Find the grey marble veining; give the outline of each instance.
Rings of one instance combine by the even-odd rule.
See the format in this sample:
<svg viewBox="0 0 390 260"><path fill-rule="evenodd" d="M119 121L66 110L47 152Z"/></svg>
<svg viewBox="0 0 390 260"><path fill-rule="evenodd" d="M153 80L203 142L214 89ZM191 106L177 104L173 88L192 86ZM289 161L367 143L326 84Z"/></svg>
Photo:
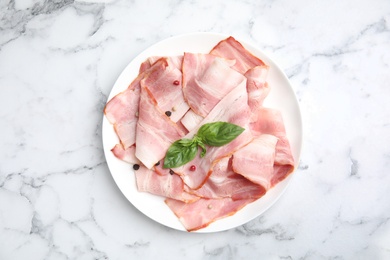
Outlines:
<svg viewBox="0 0 390 260"><path fill-rule="evenodd" d="M198 1L81 1L8 0L0 2L0 177L0 259L267 259L390 259L390 254L390 101L390 2L385 0L335 1ZM280 200L264 214L244 225L224 232L205 234L180 232L163 226L147 218L130 204L120 192L109 172L102 149L102 110L113 85L122 70L138 53L155 43L171 36L198 31L208 31L233 35L252 43L268 54L282 67L289 78L300 103L304 125L304 145L299 166L289 187Z"/></svg>

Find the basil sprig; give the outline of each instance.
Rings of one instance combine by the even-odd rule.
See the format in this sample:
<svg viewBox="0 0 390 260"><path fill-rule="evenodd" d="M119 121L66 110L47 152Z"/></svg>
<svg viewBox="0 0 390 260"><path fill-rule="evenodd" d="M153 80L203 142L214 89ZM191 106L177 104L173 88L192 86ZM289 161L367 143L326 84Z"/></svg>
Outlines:
<svg viewBox="0 0 390 260"><path fill-rule="evenodd" d="M181 139L176 141L169 147L169 148L166 154L166 156L164 160L164 164L163 168L172 168L181 166L190 161L194 159L197 153L198 149L198 145L195 141L194 139Z"/></svg>
<svg viewBox="0 0 390 260"><path fill-rule="evenodd" d="M237 125L231 123L225 122L214 122L202 125L199 129L196 135L191 139L186 139L186 138L175 141L169 148L165 156L163 168L175 168L183 165L193 160L198 152L199 146L202 150L200 156L204 157L206 153L206 145L211 146L215 146L219 147L229 143L242 133L245 129Z"/></svg>
<svg viewBox="0 0 390 260"><path fill-rule="evenodd" d="M237 125L225 122L213 122L215 123L210 123L202 125L198 131L197 135L202 138L202 142L210 146L215 146L219 147L229 143L233 140L244 131L244 128Z"/></svg>

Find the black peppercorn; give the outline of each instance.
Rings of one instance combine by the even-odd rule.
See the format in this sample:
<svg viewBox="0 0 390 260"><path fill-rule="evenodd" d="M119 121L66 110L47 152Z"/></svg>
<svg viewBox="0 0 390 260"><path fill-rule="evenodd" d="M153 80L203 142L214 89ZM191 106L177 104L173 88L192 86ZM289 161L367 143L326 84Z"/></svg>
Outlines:
<svg viewBox="0 0 390 260"><path fill-rule="evenodd" d="M140 167L140 165L138 164L134 164L133 167L134 170L138 170Z"/></svg>
<svg viewBox="0 0 390 260"><path fill-rule="evenodd" d="M170 112L172 111L166 111L165 114L169 117L170 117L172 113Z"/></svg>
<svg viewBox="0 0 390 260"><path fill-rule="evenodd" d="M172 176L174 173L174 172L171 168L169 172Z"/></svg>

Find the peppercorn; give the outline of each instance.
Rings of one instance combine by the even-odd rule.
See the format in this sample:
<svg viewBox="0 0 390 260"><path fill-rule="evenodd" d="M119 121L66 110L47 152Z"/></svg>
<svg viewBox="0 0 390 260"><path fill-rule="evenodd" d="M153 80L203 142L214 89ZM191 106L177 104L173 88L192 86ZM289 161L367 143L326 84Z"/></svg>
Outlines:
<svg viewBox="0 0 390 260"><path fill-rule="evenodd" d="M172 113L170 112L172 111L166 111L165 114L169 117L170 117Z"/></svg>
<svg viewBox="0 0 390 260"><path fill-rule="evenodd" d="M196 166L195 165L191 165L190 167L190 171L195 171L196 170Z"/></svg>
<svg viewBox="0 0 390 260"><path fill-rule="evenodd" d="M178 80L176 80L172 83L175 85L179 85L180 83L180 81Z"/></svg>
<svg viewBox="0 0 390 260"><path fill-rule="evenodd" d="M171 169L170 168L169 172L172 176L174 173L175 172Z"/></svg>
<svg viewBox="0 0 390 260"><path fill-rule="evenodd" d="M134 164L133 167L134 170L138 170L140 167L140 165L138 164Z"/></svg>

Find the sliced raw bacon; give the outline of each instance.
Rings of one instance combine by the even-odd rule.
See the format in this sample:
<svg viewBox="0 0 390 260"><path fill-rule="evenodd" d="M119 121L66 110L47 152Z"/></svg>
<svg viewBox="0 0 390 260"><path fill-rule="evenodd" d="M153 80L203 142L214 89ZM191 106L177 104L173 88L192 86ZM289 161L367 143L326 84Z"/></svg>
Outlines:
<svg viewBox="0 0 390 260"><path fill-rule="evenodd" d="M146 61L141 65L140 71L143 71L133 81L126 90L113 97L106 105L104 109L104 113L108 120L113 126L124 149L126 149L135 143L136 126L138 119L138 114L140 95L140 84L143 79L153 72L153 74L167 64L168 61L162 60L151 65L150 62ZM181 76L179 74L178 79L180 80Z"/></svg>
<svg viewBox="0 0 390 260"><path fill-rule="evenodd" d="M197 127L187 134L185 138L191 139L198 130L200 126L210 122L223 121L235 124L244 128L246 130L230 143L220 147L207 147L207 154L202 158L198 155L190 164L174 169L176 173L180 175L185 183L187 185L192 189L198 189L203 185L212 171L212 168L217 161L222 158L230 155L248 143L252 140L252 135L249 129L249 124L250 110L247 101L246 82L244 81L223 98ZM196 165L196 170L194 171L190 170L190 165Z"/></svg>
<svg viewBox="0 0 390 260"><path fill-rule="evenodd" d="M248 70L257 66L265 65L264 62L252 54L246 49L236 40L232 37L228 37L227 39L221 41L211 50L210 54L211 54L231 60L235 60L235 64L234 64L233 68L240 72L240 73L245 74Z"/></svg>
<svg viewBox="0 0 390 260"><path fill-rule="evenodd" d="M152 194L186 202L186 203L193 202L199 199L199 197L189 194L184 191L184 185L180 177L175 174L161 175L157 174L152 170L150 170L145 167L141 166L135 173L137 189L142 192L148 192Z"/></svg>
<svg viewBox="0 0 390 260"><path fill-rule="evenodd" d="M135 134L136 124L138 119L137 115L138 111L140 87L139 83L143 77L143 74L137 77L130 85L126 90L120 93L111 99L106 105L104 111L105 115L109 121L113 126L124 149L126 149L135 143Z"/></svg>
<svg viewBox="0 0 390 260"><path fill-rule="evenodd" d="M183 55L178 55L176 56L171 56L165 57L155 56L149 57L147 61L152 65L153 64L158 60L161 58L163 58L168 59L169 63L173 65L176 68L180 70L181 70L182 67Z"/></svg>
<svg viewBox="0 0 390 260"><path fill-rule="evenodd" d="M254 199L233 200L229 198L224 198L222 199L200 199L192 203L184 203L184 202L172 199L166 199L165 202L178 218L179 220L188 231L194 231L206 227L211 223L219 219L229 216L233 215L239 210L248 204L254 201Z"/></svg>
<svg viewBox="0 0 390 260"><path fill-rule="evenodd" d="M219 219L232 215L248 204L262 197L270 189L289 175L294 169L294 160L281 113L274 109L264 107L263 103L271 88L266 81L269 67L260 59L253 55L231 36L219 42L208 54L187 53L183 55L162 57L158 56L149 57L140 65L139 74L126 90L118 94L107 103L104 113L118 135L119 143L111 150L116 157L126 162L140 166L135 172L137 189L141 192L146 192L166 198L165 202L188 231L198 230ZM231 142L221 147L206 147L207 153L202 159L199 154L190 163L174 169L163 169L163 160L167 150L174 141L183 138L193 138L202 125L218 121L230 122L242 127L246 130Z"/></svg>
<svg viewBox="0 0 390 260"><path fill-rule="evenodd" d="M163 168L163 164L160 162L159 162L154 166L154 170L157 174L161 175L165 175L172 174L175 173L170 169Z"/></svg>
<svg viewBox="0 0 390 260"><path fill-rule="evenodd" d="M267 134L263 134L253 139L253 141L248 144L234 153L232 163L233 171L243 176L249 180L254 183L262 186L267 190L271 188L271 180L273 179L275 151L275 147L278 140L275 136Z"/></svg>
<svg viewBox="0 0 390 260"><path fill-rule="evenodd" d="M163 111L168 113L172 121L176 122L183 117L184 114L188 111L189 107L187 103L185 102L181 85L182 75L181 71L172 64L168 58L161 58L154 63L148 74L144 78L141 82L141 85L147 87L150 91L157 103L157 106Z"/></svg>
<svg viewBox="0 0 390 260"><path fill-rule="evenodd" d="M254 113L262 107L264 99L266 98L270 91L270 89L266 81L266 77L268 73L268 66L263 65L261 66L257 66L248 70L245 74L246 79L247 77L247 82L248 102L249 106Z"/></svg>
<svg viewBox="0 0 390 260"><path fill-rule="evenodd" d="M274 176L271 181L271 187L275 186L278 183L284 180L287 176L293 172L294 168L294 163L293 161L289 162L291 163L281 164L276 163L274 166Z"/></svg>
<svg viewBox="0 0 390 260"><path fill-rule="evenodd" d="M135 145L133 145L125 149L122 148L124 147L120 144L116 144L112 150L111 150L116 157L121 160L131 164L139 164L140 162L135 156Z"/></svg>
<svg viewBox="0 0 390 260"><path fill-rule="evenodd" d="M243 75L232 69L224 59L208 54L201 54L185 53L184 55L182 68L183 74L183 90L185 98L192 110L197 114L205 118L208 114L221 99L234 88L246 79Z"/></svg>
<svg viewBox="0 0 390 260"><path fill-rule="evenodd" d="M197 190L187 189L188 192L196 195L200 197L208 199L231 198L232 200L253 199L257 199L264 195L266 191L264 187L252 182L241 175L233 171L232 164L232 157L224 157L217 163L214 166L211 174L203 186Z"/></svg>
<svg viewBox="0 0 390 260"><path fill-rule="evenodd" d="M273 186L288 176L294 169L294 160L291 149L290 144L287 137L283 119L280 111L275 109L268 108L262 107L258 112L251 120L253 120L250 125L251 130L254 135L268 134L276 136L278 139L275 150L275 155L274 176L271 181L271 187Z"/></svg>
<svg viewBox="0 0 390 260"><path fill-rule="evenodd" d="M153 97L148 88L143 86L141 90L139 110L139 119L137 123L136 136L136 157L149 169L150 169L165 156L166 151L173 142L181 138L185 134L179 126L174 122L162 111L158 108L156 100Z"/></svg>
<svg viewBox="0 0 390 260"><path fill-rule="evenodd" d="M145 61L141 63L139 70L139 74L141 74L151 67L152 65L149 59L145 60Z"/></svg>
<svg viewBox="0 0 390 260"><path fill-rule="evenodd" d="M140 66L139 71L140 75L142 73L151 67L156 62L160 59L163 58L168 60L170 64L171 64L176 68L180 70L181 70L182 66L183 55L179 55L177 56L167 56L169 57L154 56L147 58Z"/></svg>
<svg viewBox="0 0 390 260"><path fill-rule="evenodd" d="M190 131L197 127L204 118L204 117L201 116L197 114L191 109L187 111L187 112L180 121L187 130Z"/></svg>
<svg viewBox="0 0 390 260"><path fill-rule="evenodd" d="M255 56L243 47L242 44L237 41L232 37L230 37L220 42L214 47L210 53L217 56L223 57L227 59L235 60L235 63L232 67L244 75L247 79L248 102L252 112L260 108L265 98L268 94L270 90L269 86L266 82L266 77L268 73L268 66L261 60Z"/></svg>

